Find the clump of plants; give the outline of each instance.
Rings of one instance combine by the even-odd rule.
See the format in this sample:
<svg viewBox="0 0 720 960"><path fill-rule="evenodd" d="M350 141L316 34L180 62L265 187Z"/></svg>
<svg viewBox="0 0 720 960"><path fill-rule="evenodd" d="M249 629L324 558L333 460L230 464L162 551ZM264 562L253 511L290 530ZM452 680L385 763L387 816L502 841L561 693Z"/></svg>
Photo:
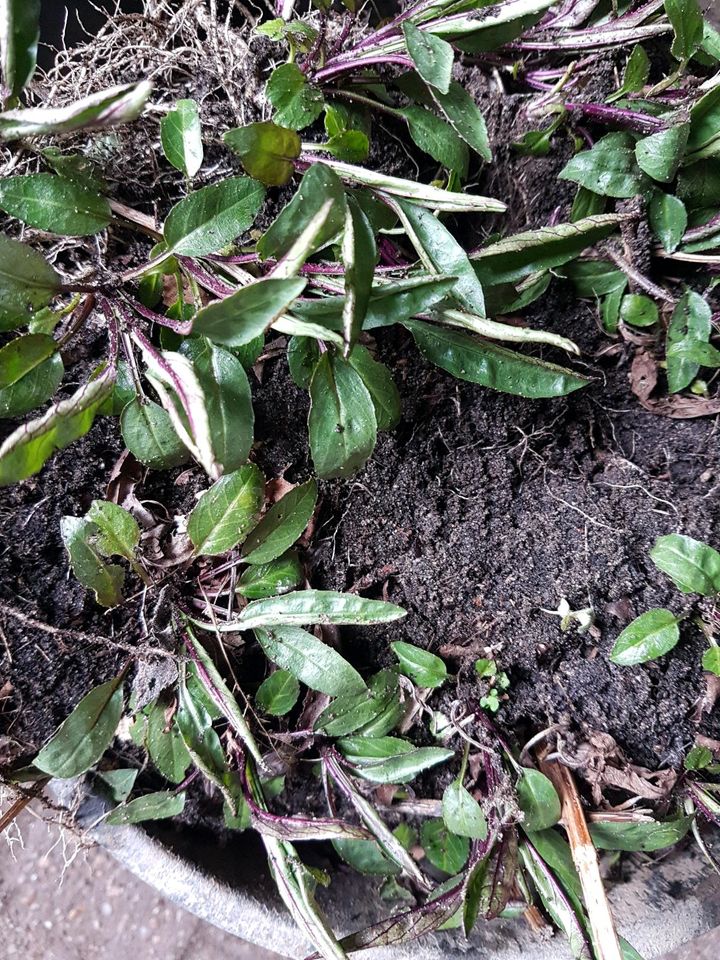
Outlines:
<svg viewBox="0 0 720 960"><path fill-rule="evenodd" d="M476 661L477 700L468 704L452 697L453 677L443 659L410 643L394 642L385 667L368 675L344 656L336 627L381 627L406 613L385 600L313 588L304 557L317 519L318 484L264 476L254 461L254 417L249 372L268 357L285 357L294 382L309 393L308 439L315 475L322 480L351 477L373 456L379 430L392 430L402 417L399 390L376 348L390 326L404 328L426 359L456 378L531 399L564 397L592 381L572 338L525 325L518 316L557 283L572 283L579 297L596 300L605 333L636 346L630 387L652 412L682 418L718 413L711 281L675 274L680 265L714 265L720 236L718 159L720 36L694 2L554 4L548 0L512 0L493 6L467 0L419 0L377 23L350 3L287 4L251 29L218 19L215 3L200 25L214 44L261 43L272 48L261 118L219 130L195 97L155 103L152 82L141 80L58 105L41 103L33 85L39 4L7 2L0 23L3 88L0 277L0 415L22 419L0 446L0 484L24 482L102 417L116 417L126 449L106 500L95 500L83 516L64 516L61 532L73 574L108 609L173 587L163 642L132 657L117 676L88 692L33 760L6 773L19 785L89 774L108 799L107 823L126 824L180 815L194 782L203 779L221 800L226 829L260 833L279 892L320 957L333 958L458 926L468 936L478 920L538 913L566 935L576 958L638 957L615 932L601 878L598 851L652 851L667 848L718 815L713 754L700 744L690 752L676 790L657 811L596 812L588 824L574 779L549 733L521 751L493 720L513 681L491 654ZM480 191L494 152L483 111L462 80L468 65L525 91L535 125L512 147L521 155L541 157L562 137L574 151L559 177L578 186L569 218L517 233L503 230L504 201ZM315 888L332 877L303 863L295 844L331 840L338 856L357 871L382 878L383 897L396 903L390 918L338 940L315 900ZM152 213L134 208L101 159L138 119L152 127L179 195ZM206 488L161 544L155 515L135 495L139 474L189 465L205 472ZM652 557L685 590L717 598L720 558L707 546L674 535L659 540ZM667 652L677 640L677 617L651 610L621 634L611 658L627 666ZM326 816L279 812L275 801L300 768L310 768L327 805ZM92 325L103 329L107 349L81 384L65 382L65 355ZM116 765L113 743L122 718L154 772ZM387 121L417 175L386 169L382 151ZM588 87L595 68L608 55L615 64L616 89L599 100ZM418 798L411 783L431 767L444 770L442 796ZM711 646L702 665L718 675L715 609L700 622ZM136 659L145 659L155 684L129 683ZM482 243L463 243L470 218ZM229 72L228 103L240 103Z"/></svg>

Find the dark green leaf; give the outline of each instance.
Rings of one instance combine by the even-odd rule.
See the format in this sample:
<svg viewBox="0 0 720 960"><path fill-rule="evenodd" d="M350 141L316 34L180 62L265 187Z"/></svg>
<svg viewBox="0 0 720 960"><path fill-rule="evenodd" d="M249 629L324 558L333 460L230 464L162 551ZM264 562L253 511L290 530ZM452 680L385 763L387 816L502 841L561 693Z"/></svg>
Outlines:
<svg viewBox="0 0 720 960"><path fill-rule="evenodd" d="M672 53L679 61L688 61L699 47L703 34L703 18L697 0L665 0L664 7L669 20L673 27L674 33L674 38L672 46Z"/></svg>
<svg viewBox="0 0 720 960"><path fill-rule="evenodd" d="M85 518L94 523L98 531L94 538L95 544L102 554L109 557L116 555L121 556L130 561L134 561L137 548L140 541L140 528L134 517L127 510L112 502L101 500L94 500Z"/></svg>
<svg viewBox="0 0 720 960"><path fill-rule="evenodd" d="M624 219L622 215L610 214L600 214L570 223L564 223L549 227L545 227L504 238L474 254L472 260L477 275L482 283L494 284L516 281L534 272L563 265L574 259L585 249L594 245L619 227Z"/></svg>
<svg viewBox="0 0 720 960"><path fill-rule="evenodd" d="M374 449L377 437L377 422L373 400L361 377L353 367L339 357L326 351L321 357L314 371L310 386L311 406L309 417L309 434L313 462L318 476L325 478L349 475L362 468Z"/></svg>
<svg viewBox="0 0 720 960"><path fill-rule="evenodd" d="M345 737L338 742L338 747L349 762L356 765L358 776L375 783L396 784L409 782L419 773L448 760L454 756L454 751L436 747L415 747L409 742L387 736L370 738L365 736Z"/></svg>
<svg viewBox="0 0 720 960"><path fill-rule="evenodd" d="M112 216L109 204L106 198L78 183L50 173L39 173L22 176L7 177L0 182L0 209L37 229L63 236L82 236L94 234L104 229L110 223Z"/></svg>
<svg viewBox="0 0 720 960"><path fill-rule="evenodd" d="M224 141L240 158L247 173L268 186L284 186L291 178L294 171L294 160L300 156L301 148L301 140L296 132L279 126L270 121L262 121L231 130L224 134Z"/></svg>
<svg viewBox="0 0 720 960"><path fill-rule="evenodd" d="M346 736L360 730L364 737L385 736L399 720L398 710L402 712L397 674L393 671L383 670L371 678L367 689L360 693L336 698L320 715L315 724L315 728L332 737Z"/></svg>
<svg viewBox="0 0 720 960"><path fill-rule="evenodd" d="M628 93L637 93L641 91L647 82L650 70L650 60L645 50L640 44L636 44L633 48L627 61L621 86L611 99L616 99Z"/></svg>
<svg viewBox="0 0 720 960"><path fill-rule="evenodd" d="M592 261L578 261L568 264L560 273L572 281L578 296L592 298L604 295L626 287L627 281L625 274L609 261Z"/></svg>
<svg viewBox="0 0 720 960"><path fill-rule="evenodd" d="M377 250L373 229L362 210L352 198L348 198L345 228L341 249L342 260L345 268L345 301L343 307L343 327L344 353L346 358L359 337L367 311L371 295L374 272L377 259Z"/></svg>
<svg viewBox="0 0 720 960"><path fill-rule="evenodd" d="M487 386L500 391L531 398L563 396L587 385L588 379L569 370L507 349L486 341L478 340L463 332L443 328L415 320L403 322L412 334L422 354L428 359L457 378Z"/></svg>
<svg viewBox="0 0 720 960"><path fill-rule="evenodd" d="M202 132L197 103L191 99L184 99L177 102L161 121L161 138L164 153L170 163L188 178L193 178L202 166L203 158Z"/></svg>
<svg viewBox="0 0 720 960"><path fill-rule="evenodd" d="M389 369L383 364L375 360L369 350L360 344L356 344L348 358L349 364L360 376L372 399L374 406L378 430L385 430L392 429L399 422L401 414L401 405L400 396Z"/></svg>
<svg viewBox="0 0 720 960"><path fill-rule="evenodd" d="M367 134L360 130L347 130L339 133L329 139L323 147L337 159L348 163L361 164L367 160L369 154L370 142Z"/></svg>
<svg viewBox="0 0 720 960"><path fill-rule="evenodd" d="M121 675L95 688L85 695L41 750L34 761L34 766L53 777L68 779L84 773L98 761L111 743L121 717L123 702L123 676Z"/></svg>
<svg viewBox="0 0 720 960"><path fill-rule="evenodd" d="M211 556L226 553L243 540L252 528L262 507L264 496L264 479L258 468L250 463L222 477L207 491L202 495L188 519L188 534L199 556Z"/></svg>
<svg viewBox="0 0 720 960"><path fill-rule="evenodd" d="M65 447L89 431L99 407L112 391L114 382L114 371L109 369L96 379L82 386L73 396L52 406L40 417L22 425L8 437L0 447L0 486L20 481L38 472L54 452Z"/></svg>
<svg viewBox="0 0 720 960"><path fill-rule="evenodd" d="M458 134L480 157L488 162L492 161L492 154L487 129L484 118L475 101L462 84L452 81L447 92L444 93L435 88L430 88L431 95L445 115L451 125Z"/></svg>
<svg viewBox="0 0 720 960"><path fill-rule="evenodd" d="M421 842L428 860L439 869L449 874L455 874L460 872L467 861L469 853L469 842L466 838L456 836L447 830L442 820L428 820L423 823L421 830Z"/></svg>
<svg viewBox="0 0 720 960"><path fill-rule="evenodd" d="M278 125L294 130L300 130L308 126L318 118L324 109L323 95L320 89L309 83L305 76L295 63L284 63L274 69L266 85L266 96L275 109L274 120Z"/></svg>
<svg viewBox="0 0 720 960"><path fill-rule="evenodd" d="M339 653L304 630L289 626L270 629L255 629L255 635L268 659L291 674L311 689L334 696L339 696L349 693L358 693L366 687L359 674Z"/></svg>
<svg viewBox="0 0 720 960"><path fill-rule="evenodd" d="M237 592L248 599L259 599L287 593L297 588L303 582L303 569L295 551L289 551L272 562L248 566L243 573L238 584Z"/></svg>
<svg viewBox="0 0 720 960"><path fill-rule="evenodd" d="M450 44L426 30L422 30L406 19L402 25L407 49L419 75L427 84L443 93L447 93L450 86L454 56L453 50Z"/></svg>
<svg viewBox="0 0 720 960"><path fill-rule="evenodd" d="M530 768L524 768L516 786L518 803L524 815L523 826L526 830L537 831L546 829L557 823L561 815L560 800L550 780L540 771Z"/></svg>
<svg viewBox="0 0 720 960"><path fill-rule="evenodd" d="M106 563L102 558L95 543L100 534L99 528L92 522L83 518L64 516L61 521L61 535L68 553L73 572L82 585L94 591L98 604L107 607L113 607L122 602L122 588L125 576L124 569L120 565Z"/></svg>
<svg viewBox="0 0 720 960"><path fill-rule="evenodd" d="M457 276L458 280L453 289L453 294L460 304L471 312L481 317L485 317L485 308L482 286L464 250L447 229L432 212L409 201L396 199L393 204L400 215L409 238L423 263L430 272L447 276Z"/></svg>
<svg viewBox="0 0 720 960"><path fill-rule="evenodd" d="M295 277L282 278L270 277L251 283L225 299L206 306L198 312L193 323L193 332L223 345L235 347L247 344L265 333L303 291L307 283L306 279Z"/></svg>
<svg viewBox="0 0 720 960"><path fill-rule="evenodd" d="M45 334L28 334L12 341L0 350L0 418L21 416L45 402L54 394L63 377L64 367L61 356L56 350L57 346L53 338Z"/></svg>
<svg viewBox="0 0 720 960"><path fill-rule="evenodd" d="M677 249L687 228L688 219L686 210L682 200L672 195L657 191L651 198L648 205L648 215L651 228L665 250L670 253Z"/></svg>
<svg viewBox="0 0 720 960"><path fill-rule="evenodd" d="M559 174L559 178L575 181L593 192L601 195L619 198L629 198L647 190L649 182L636 163L633 138L628 134L623 132L607 134L595 143L592 149L581 152L571 159Z"/></svg>
<svg viewBox="0 0 720 960"><path fill-rule="evenodd" d="M680 123L668 129L641 139L636 143L635 150L638 165L642 171L657 181L668 183L674 179L682 161L687 144L690 127L689 123Z"/></svg>
<svg viewBox="0 0 720 960"><path fill-rule="evenodd" d="M624 666L630 666L656 659L672 650L679 641L678 619L667 609L658 608L647 611L634 620L619 636L610 655L612 662Z"/></svg>
<svg viewBox="0 0 720 960"><path fill-rule="evenodd" d="M447 828L452 834L476 840L483 840L487 836L488 828L485 816L479 804L459 780L455 780L445 788L442 800L442 812L443 820Z"/></svg>
<svg viewBox="0 0 720 960"><path fill-rule="evenodd" d="M28 246L0 233L0 331L10 330L31 321L36 311L48 304L59 291L61 284L60 278L44 257Z"/></svg>
<svg viewBox="0 0 720 960"><path fill-rule="evenodd" d="M673 846L685 836L690 828L693 817L685 816L674 820L630 823L612 822L595 822L590 825L590 831L593 841L598 848L603 850L640 851L649 852Z"/></svg>
<svg viewBox="0 0 720 960"><path fill-rule="evenodd" d="M582 924L572 904L566 897L562 889L537 852L531 845L523 843L520 848L520 854L523 866L531 880L547 912L557 926L566 935L573 957L577 960L591 960L592 955L588 946Z"/></svg>
<svg viewBox="0 0 720 960"><path fill-rule="evenodd" d="M142 463L154 469L168 469L186 462L189 457L188 451L176 433L169 416L164 409L152 401L135 398L123 409L120 422L123 439L130 452Z"/></svg>
<svg viewBox="0 0 720 960"><path fill-rule="evenodd" d="M224 472L236 470L247 460L253 441L254 415L250 388L247 376L241 363L229 351L213 345L206 339L194 339L183 341L179 352L191 361L203 393L210 427L210 441L216 459Z"/></svg>
<svg viewBox="0 0 720 960"><path fill-rule="evenodd" d="M412 105L398 110L408 124L408 132L416 145L443 166L461 176L466 176L469 160L467 146L451 125L424 107Z"/></svg>
<svg viewBox="0 0 720 960"><path fill-rule="evenodd" d="M654 325L658 321L659 313L656 305L648 296L637 294L628 294L623 297L620 306L620 318L626 323L638 327L645 327Z"/></svg>
<svg viewBox="0 0 720 960"><path fill-rule="evenodd" d="M39 25L41 4L39 0L4 0L0 10L0 71L3 83L12 98L17 97L30 80L35 72L40 28Z"/></svg>
<svg viewBox="0 0 720 960"><path fill-rule="evenodd" d="M116 808L105 819L105 823L113 825L122 825L135 824L151 820L163 819L179 815L184 809L186 795L184 791L179 793L168 791L159 791L154 793L146 794Z"/></svg>
<svg viewBox="0 0 720 960"><path fill-rule="evenodd" d="M658 538L650 553L650 557L658 569L667 574L683 593L696 593L708 596L716 596L720 591L720 553L711 547L688 536L673 534Z"/></svg>
<svg viewBox="0 0 720 960"><path fill-rule="evenodd" d="M707 343L710 337L712 312L707 302L700 294L688 289L679 300L674 310L668 327L666 348L668 389L672 393L677 393L690 385L699 372L700 364L683 354L674 352L673 348L688 346L695 343Z"/></svg>
<svg viewBox="0 0 720 960"><path fill-rule="evenodd" d="M331 210L316 238L313 249L318 250L339 234L345 225L346 205L344 188L338 176L326 164L314 163L305 173L293 198L282 210L278 217L258 241L256 248L261 259L281 259L291 248L309 224L326 204L328 200L332 201Z"/></svg>
<svg viewBox="0 0 720 960"><path fill-rule="evenodd" d="M296 542L307 526L312 517L317 499L317 483L312 479L294 488L273 505L245 541L242 552L245 561L252 564L264 564L277 558Z"/></svg>
<svg viewBox="0 0 720 960"><path fill-rule="evenodd" d="M111 799L115 803L123 803L127 798L132 790L139 771L133 768L124 768L99 772L98 777L107 789Z"/></svg>
<svg viewBox="0 0 720 960"><path fill-rule="evenodd" d="M264 200L265 190L261 183L247 177L235 177L203 188L191 194L173 207L165 222L164 234L168 249L178 256L196 257L216 252L232 242L252 225Z"/></svg>
<svg viewBox="0 0 720 960"><path fill-rule="evenodd" d="M28 334L15 339L0 349L0 389L15 384L49 357L56 351L57 345L53 338L44 334Z"/></svg>
<svg viewBox="0 0 720 960"><path fill-rule="evenodd" d="M401 671L415 681L419 686L427 688L434 688L442 685L447 678L447 669L445 663L437 656L410 643L402 641L397 641L391 644L391 648L397 657L399 662Z"/></svg>
<svg viewBox="0 0 720 960"><path fill-rule="evenodd" d="M265 713L274 716L283 716L293 708L298 699L300 692L298 681L290 672L281 669L274 672L262 683L257 692L255 698L258 705Z"/></svg>
<svg viewBox="0 0 720 960"><path fill-rule="evenodd" d="M164 777L174 783L181 783L191 762L190 756L181 735L174 722L168 719L168 710L161 702L157 701L144 710L147 720L145 735L145 744L153 763Z"/></svg>
<svg viewBox="0 0 720 960"><path fill-rule="evenodd" d="M339 856L355 870L362 874L380 876L393 876L401 873L401 868L384 854L378 843L373 840L338 839L333 841L333 845Z"/></svg>

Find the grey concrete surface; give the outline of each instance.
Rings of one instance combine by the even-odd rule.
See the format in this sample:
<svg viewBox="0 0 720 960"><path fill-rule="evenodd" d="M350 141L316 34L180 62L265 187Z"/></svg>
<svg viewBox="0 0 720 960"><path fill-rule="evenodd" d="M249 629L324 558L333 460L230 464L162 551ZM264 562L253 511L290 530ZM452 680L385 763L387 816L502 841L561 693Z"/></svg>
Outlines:
<svg viewBox="0 0 720 960"><path fill-rule="evenodd" d="M277 955L238 940L171 904L140 880L121 868L103 849L85 845L77 836L45 822L33 810L24 812L0 843L0 955L6 960L126 960L246 960L276 960ZM662 960L715 960L720 954L720 929L667 956Z"/></svg>

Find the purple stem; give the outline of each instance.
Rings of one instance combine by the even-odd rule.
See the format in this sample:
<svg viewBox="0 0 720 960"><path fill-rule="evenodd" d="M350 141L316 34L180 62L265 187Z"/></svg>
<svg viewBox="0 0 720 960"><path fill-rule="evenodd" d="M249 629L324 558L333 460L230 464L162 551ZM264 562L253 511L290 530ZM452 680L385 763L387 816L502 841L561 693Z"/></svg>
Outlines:
<svg viewBox="0 0 720 960"><path fill-rule="evenodd" d="M720 228L720 213L714 216L703 225L687 230L681 240L686 243L704 239L716 233Z"/></svg>
<svg viewBox="0 0 720 960"><path fill-rule="evenodd" d="M697 788L695 784L691 783L688 786L691 797L697 808L707 820L716 826L720 826L720 817L710 809L704 801L704 792Z"/></svg>
<svg viewBox="0 0 720 960"><path fill-rule="evenodd" d="M149 309L126 293L123 296L131 308L142 317L150 322L156 323L168 328L181 335L185 336L190 334L193 326L192 321L183 322L174 320Z"/></svg>
<svg viewBox="0 0 720 960"><path fill-rule="evenodd" d="M565 105L567 109L580 111L586 116L599 122L608 123L613 123L640 133L649 134L656 133L667 129L667 125L662 119L626 109L603 104L584 103L567 101Z"/></svg>
<svg viewBox="0 0 720 960"><path fill-rule="evenodd" d="M388 54L371 56L364 58L355 58L347 60L341 60L337 58L322 69L316 72L313 79L317 82L324 82L348 72L354 72L362 68L378 65L396 64L410 69L414 66L410 57L400 54Z"/></svg>
<svg viewBox="0 0 720 960"><path fill-rule="evenodd" d="M209 260L220 263L236 264L255 263L259 262L259 257L257 253L247 253L249 254L244 254L232 256L213 255L208 257Z"/></svg>
<svg viewBox="0 0 720 960"><path fill-rule="evenodd" d="M343 27L339 36L329 53L329 57L332 58L336 57L342 49L347 38L354 20L354 16L349 11L345 15Z"/></svg>
<svg viewBox="0 0 720 960"><path fill-rule="evenodd" d="M176 794L186 789L199 775L200 771L195 767L190 774L177 786L173 792Z"/></svg>
<svg viewBox="0 0 720 960"><path fill-rule="evenodd" d="M179 261L185 270L198 281L201 285L221 299L228 297L237 291L237 288L233 287L208 273L196 264L191 258L179 257Z"/></svg>
<svg viewBox="0 0 720 960"><path fill-rule="evenodd" d="M389 22L356 45L352 52L363 49L391 36L398 33L401 25L405 20L420 13L425 9L432 6L435 0L418 0L418 2L407 7Z"/></svg>
<svg viewBox="0 0 720 960"><path fill-rule="evenodd" d="M197 435L197 426L193 413L191 401L181 380L171 366L143 333L134 327L132 335L140 344L145 351L151 356L157 365L166 375L178 397L186 414L192 435ZM118 305L125 316L127 309L124 304L119 303Z"/></svg>

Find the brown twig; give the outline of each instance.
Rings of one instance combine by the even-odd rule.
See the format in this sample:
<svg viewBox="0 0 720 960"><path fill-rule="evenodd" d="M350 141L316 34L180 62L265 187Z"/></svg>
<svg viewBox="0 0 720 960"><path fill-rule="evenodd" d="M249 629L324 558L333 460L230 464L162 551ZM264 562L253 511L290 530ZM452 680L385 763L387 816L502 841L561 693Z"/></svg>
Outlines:
<svg viewBox="0 0 720 960"><path fill-rule="evenodd" d="M0 834L11 825L22 811L27 807L29 803L37 797L42 791L48 779L44 778L29 790L17 798L0 818Z"/></svg>
<svg viewBox="0 0 720 960"><path fill-rule="evenodd" d="M597 853L589 832L577 787L572 772L562 764L540 759L540 769L550 778L560 797L562 810L561 823L567 834L573 860L580 880L598 960L623 960L612 914L603 885Z"/></svg>

